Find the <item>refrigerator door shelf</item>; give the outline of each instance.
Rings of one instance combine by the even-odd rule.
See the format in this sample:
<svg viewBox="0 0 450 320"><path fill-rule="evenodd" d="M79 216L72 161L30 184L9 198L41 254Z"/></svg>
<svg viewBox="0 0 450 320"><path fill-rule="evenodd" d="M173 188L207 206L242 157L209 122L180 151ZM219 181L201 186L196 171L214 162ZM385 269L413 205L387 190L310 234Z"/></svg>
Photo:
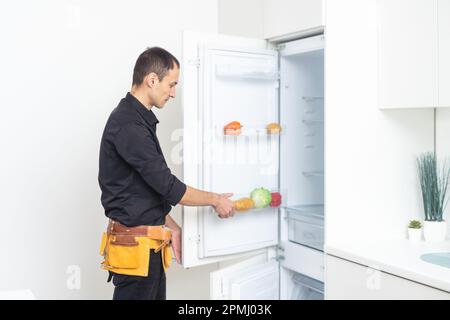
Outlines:
<svg viewBox="0 0 450 320"><path fill-rule="evenodd" d="M282 126L280 133L271 133L269 134L265 126L242 126L240 135L230 135L224 134L224 128L216 126L215 130L215 141L209 145L217 144L214 153L214 157L220 161L225 161L229 164L233 163L239 165L245 164L250 165L258 165L264 167L275 167L277 162L281 136L286 131Z"/></svg>
<svg viewBox="0 0 450 320"><path fill-rule="evenodd" d="M249 67L242 65L238 66L228 65L216 65L215 72L216 77L227 77L239 79L243 79L266 80L279 80L279 74L278 70L273 68L266 70L257 69Z"/></svg>
<svg viewBox="0 0 450 320"><path fill-rule="evenodd" d="M242 125L240 134L227 134L224 129L225 125L223 126L216 126L214 130L216 137L235 138L244 137L261 137L263 138L278 137L286 132L286 128L280 125L281 130L277 132L273 131L271 132L265 127L268 125L260 125L252 126Z"/></svg>
<svg viewBox="0 0 450 320"><path fill-rule="evenodd" d="M277 209L283 207L287 203L286 194L286 190L272 189L268 189L271 194L274 193L278 193L281 197L281 202L277 205L273 204L266 207L260 208L256 208L254 207L250 209L246 210L236 210L236 213L255 213L266 210L271 209ZM234 201L244 198L250 198L250 196L251 192L250 192L246 194L243 193L239 194L234 194L231 199Z"/></svg>

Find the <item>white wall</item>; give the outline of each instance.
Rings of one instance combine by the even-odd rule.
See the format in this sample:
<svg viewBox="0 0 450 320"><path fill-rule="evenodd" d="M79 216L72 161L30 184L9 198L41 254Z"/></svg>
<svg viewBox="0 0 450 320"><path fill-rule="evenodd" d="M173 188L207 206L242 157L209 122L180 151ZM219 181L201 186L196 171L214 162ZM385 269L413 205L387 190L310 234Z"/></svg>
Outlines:
<svg viewBox="0 0 450 320"><path fill-rule="evenodd" d="M231 35L261 39L264 37L263 20L264 16L263 11L263 0L218 0L219 8L219 13L218 17L219 21L218 29L220 33Z"/></svg>
<svg viewBox="0 0 450 320"><path fill-rule="evenodd" d="M433 149L433 110L395 110L381 111L377 109L377 74L375 0L342 0L327 2L326 26L326 143L326 243L331 244L345 240L359 241L405 237L407 221L414 217L423 218L420 190L416 174L415 157L421 152Z"/></svg>
<svg viewBox="0 0 450 320"><path fill-rule="evenodd" d="M216 32L218 23L217 0L173 1L152 0L110 1L44 0L40 1L22 0L0 4L0 27L2 35L2 58L0 62L1 107L0 128L0 189L2 230L0 238L2 256L0 268L0 291L30 288L39 299L92 298L111 299L112 285L105 282L107 273L99 269L101 258L98 254L100 235L106 223L100 201L100 192L97 181L99 144L104 125L111 111L130 88L132 71L137 56L148 46L159 45L181 58L181 29ZM203 282L210 276L207 268L186 271L176 267L168 274L168 298L208 298L207 284L192 292L192 283ZM175 163L170 154L177 141L171 141L170 137L175 130L182 127L180 96L156 114L160 120L159 136L170 166L176 175L181 176L181 163ZM81 274L80 289L70 290L67 285L68 281L76 286L77 282L71 282L79 270ZM179 216L179 207L174 215Z"/></svg>

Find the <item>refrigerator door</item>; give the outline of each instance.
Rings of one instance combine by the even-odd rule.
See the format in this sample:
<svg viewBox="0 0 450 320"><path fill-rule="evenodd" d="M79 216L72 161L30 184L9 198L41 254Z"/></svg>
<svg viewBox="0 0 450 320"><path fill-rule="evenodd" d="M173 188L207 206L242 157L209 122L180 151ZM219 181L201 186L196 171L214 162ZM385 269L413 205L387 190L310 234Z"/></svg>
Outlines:
<svg viewBox="0 0 450 320"><path fill-rule="evenodd" d="M275 260L267 261L267 255L256 256L211 273L210 278L211 290L210 288L211 299L220 300L275 300L279 299L279 265Z"/></svg>
<svg viewBox="0 0 450 320"><path fill-rule="evenodd" d="M182 69L184 89L183 99L184 109L184 127L183 150L184 182L193 187L218 193L234 193L233 201L242 195L248 197L251 191L259 186L273 191L278 188L279 156L279 137L267 134L265 126L272 122L279 122L278 113L278 51L267 49L266 41L227 36L193 33L189 32L184 35L184 53ZM183 209L183 265L187 267L229 259L238 254L269 247L277 244L278 236L278 208L269 208L239 213L228 219L220 219L211 207L185 207ZM242 124L241 135L224 135L224 125L236 120Z"/></svg>

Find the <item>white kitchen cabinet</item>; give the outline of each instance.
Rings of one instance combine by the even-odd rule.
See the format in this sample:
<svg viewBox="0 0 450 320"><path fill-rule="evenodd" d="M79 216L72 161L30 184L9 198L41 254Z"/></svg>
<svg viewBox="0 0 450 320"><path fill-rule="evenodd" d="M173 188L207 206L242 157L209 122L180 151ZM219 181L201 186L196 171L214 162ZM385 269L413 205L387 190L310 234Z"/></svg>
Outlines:
<svg viewBox="0 0 450 320"><path fill-rule="evenodd" d="M438 0L378 0L377 4L378 36L378 76L379 108L433 108L438 106L438 35L437 29L438 13ZM448 50L448 46L443 45L440 49L443 53ZM448 79L448 75L443 75L441 79ZM441 22L448 25L448 17L446 22Z"/></svg>
<svg viewBox="0 0 450 320"><path fill-rule="evenodd" d="M220 219L211 207L183 207L183 266L189 268L211 263L227 263L239 257L240 261L211 273L211 297L215 299L287 299L291 298L314 299L323 297L324 257L323 251L324 185L324 35L319 35L275 45L267 41L213 34L186 32L183 39L183 107L184 111L183 162L184 182L192 187L219 193L234 192L233 200L248 196L253 189L263 187L283 195L281 204L237 213L230 219ZM224 134L224 125L232 121L239 121L243 125L241 134L232 136ZM273 122L281 124L281 133L272 134L267 132L266 125Z"/></svg>
<svg viewBox="0 0 450 320"><path fill-rule="evenodd" d="M263 5L263 28L264 38L269 39L299 32L311 31L322 28L325 24L324 17L324 0L264 0Z"/></svg>
<svg viewBox="0 0 450 320"><path fill-rule="evenodd" d="M438 0L438 24L439 60L439 107L450 107L450 0Z"/></svg>
<svg viewBox="0 0 450 320"><path fill-rule="evenodd" d="M429 299L450 299L450 293L415 282L366 266L330 255L326 255L325 295L326 300L341 300L345 299L360 300L372 300L413 299L418 299L422 300Z"/></svg>

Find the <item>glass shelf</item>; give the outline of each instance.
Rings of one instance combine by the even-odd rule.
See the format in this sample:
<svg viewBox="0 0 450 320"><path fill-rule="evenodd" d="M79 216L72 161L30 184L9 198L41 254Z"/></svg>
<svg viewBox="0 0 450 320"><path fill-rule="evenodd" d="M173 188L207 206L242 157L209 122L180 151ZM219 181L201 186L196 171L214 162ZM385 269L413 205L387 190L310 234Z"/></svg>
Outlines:
<svg viewBox="0 0 450 320"><path fill-rule="evenodd" d="M323 177L324 175L324 171L303 171L302 174L306 177Z"/></svg>
<svg viewBox="0 0 450 320"><path fill-rule="evenodd" d="M308 120L304 119L306 120L302 120L302 123L306 125L322 124L325 122L322 120L314 119Z"/></svg>
<svg viewBox="0 0 450 320"><path fill-rule="evenodd" d="M288 211L288 217L290 218L294 218L299 215L315 217L321 219L323 219L324 215L324 205L320 204L313 204L309 205L304 205L288 206L284 208Z"/></svg>
<svg viewBox="0 0 450 320"><path fill-rule="evenodd" d="M302 100L309 101L322 100L325 98L322 96L302 96Z"/></svg>

